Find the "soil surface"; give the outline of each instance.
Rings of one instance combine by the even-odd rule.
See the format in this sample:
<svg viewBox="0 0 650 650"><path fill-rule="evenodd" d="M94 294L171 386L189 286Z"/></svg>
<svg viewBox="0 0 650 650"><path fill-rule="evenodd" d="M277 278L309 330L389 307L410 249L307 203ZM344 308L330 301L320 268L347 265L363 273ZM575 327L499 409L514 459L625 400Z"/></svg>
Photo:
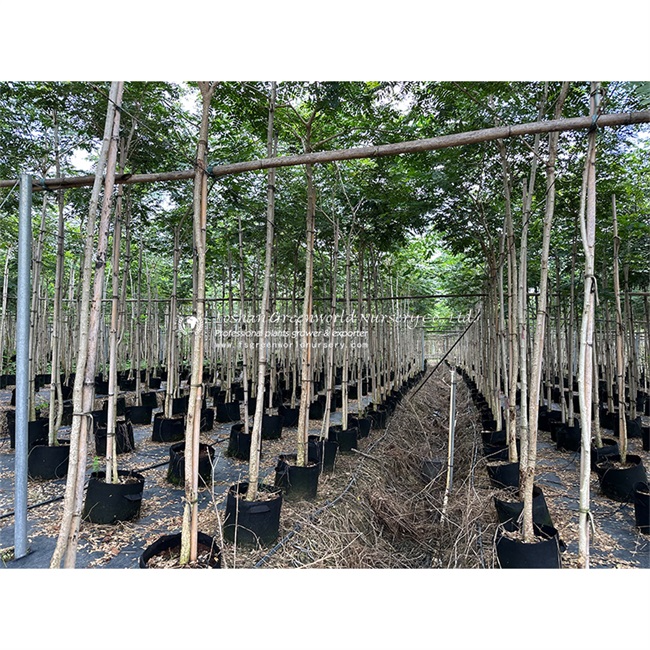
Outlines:
<svg viewBox="0 0 650 650"><path fill-rule="evenodd" d="M279 540L273 546L240 549L220 537L227 491L234 482L247 480L247 463L225 456L231 425L215 423L213 430L202 434L202 442L212 444L216 451L212 483L199 491L199 530L220 539L223 568L288 568L292 567L343 568L493 568L497 564L493 546L497 523L493 497L503 498L508 492L490 486L482 454L480 418L461 379L458 383L457 419L452 490L446 493L449 392L449 370L443 367L416 392L412 389L397 407L384 430L373 429L352 452L337 454L335 470L321 475L315 501L282 502ZM181 531L183 489L166 481L170 444L151 441L152 425L134 425L135 451L117 456L119 470L133 469L146 476L140 518L111 525L81 523L77 564L78 568L137 568L141 552L159 537ZM5 418L12 391L0 392L0 568L48 568L58 533L65 480L28 481L28 530L30 554L15 561L7 550L13 546L14 452L10 447ZM591 509L594 527L591 538L591 567L596 568L650 568L650 539L634 527L634 504L615 502L601 494L596 473L591 474ZM579 454L557 450L548 433L539 432L537 483L542 489L554 524L567 547L562 556L563 568L577 567ZM261 472L265 482L272 484L279 455L295 454L295 428L283 429L281 439L262 442ZM640 456L648 469L650 454L642 450L641 439L630 439L629 452ZM432 478L423 468L424 461L441 461L443 470ZM46 403L50 392L46 386L37 394L37 405ZM320 421L310 421L310 433L320 433ZM332 415L332 424L340 424L340 409ZM65 439L71 429L66 426L58 435ZM133 403L133 394L127 393L127 404ZM351 412L356 412L359 404L352 401ZM157 390L159 405L165 391ZM94 463L89 457L88 477ZM105 398L97 398L97 410Z"/></svg>

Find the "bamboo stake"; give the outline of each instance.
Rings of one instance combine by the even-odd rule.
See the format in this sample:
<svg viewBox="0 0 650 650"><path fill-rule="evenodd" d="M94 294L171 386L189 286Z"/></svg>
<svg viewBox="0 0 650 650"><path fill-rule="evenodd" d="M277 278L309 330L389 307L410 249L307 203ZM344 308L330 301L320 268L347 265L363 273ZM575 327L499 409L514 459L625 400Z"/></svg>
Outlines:
<svg viewBox="0 0 650 650"><path fill-rule="evenodd" d="M454 456L455 436L456 414L456 395L457 375L455 367L451 367L450 411L449 420L448 444L447 465L447 473L445 491L442 508L442 514L441 519L444 520L449 497L451 493L453 485L453 470Z"/></svg>
<svg viewBox="0 0 650 650"><path fill-rule="evenodd" d="M527 135L590 129L594 123L592 116L502 126L405 142L302 154L220 165L211 166L209 171L212 176L218 177L251 171L282 167L320 164L341 160L351 160L432 151L459 146L486 142ZM115 179L117 184L126 184L191 180L194 176L194 170L177 171L145 174L125 174ZM650 122L650 110L635 112L599 115L597 123L599 127L613 127ZM34 179L33 184L33 192L49 189L89 186L94 182L94 176L82 176L73 178L46 179ZM13 180L0 180L0 189L13 187L17 182Z"/></svg>

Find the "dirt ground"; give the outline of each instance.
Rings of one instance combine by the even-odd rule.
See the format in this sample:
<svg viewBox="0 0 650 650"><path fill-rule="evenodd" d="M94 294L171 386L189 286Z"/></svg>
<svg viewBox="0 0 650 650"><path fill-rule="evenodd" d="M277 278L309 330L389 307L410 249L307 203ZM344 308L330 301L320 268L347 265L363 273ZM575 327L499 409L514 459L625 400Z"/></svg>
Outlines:
<svg viewBox="0 0 650 650"><path fill-rule="evenodd" d="M458 380L457 417L452 490L445 501L450 372L443 366L416 393L414 388L403 398L385 429L372 430L369 437L361 440L356 451L338 455L334 472L320 474L317 498L313 501L283 502L279 537L276 545L256 548L238 548L221 537L226 491L234 482L247 479L247 463L225 456L231 424L218 425L202 436L217 449L213 484L200 491L200 531L216 536L222 549L223 568L495 568L493 545L497 524L493 498L504 494L489 485L481 446L480 419L463 382ZM169 444L151 442L151 425L135 426L136 451L118 456L120 469L140 469L146 478L140 519L113 525L81 524L77 568L136 568L143 549L162 535L180 531L184 492L166 481ZM591 566L597 568L650 568L650 540L635 529L633 505L614 502L600 494L597 478L593 474L591 497L594 531L591 538ZM554 523L567 547L561 559L567 569L577 565L578 499L578 454L558 451L547 433L539 432L537 484L542 487ZM30 553L23 559L0 563L7 568L47 568L55 545L61 515L64 480L30 481L28 490ZM4 423L4 412L9 408L10 390L0 392L0 550L13 546L13 453ZM262 471L266 482L272 483L278 455L295 452L295 429L284 429L280 440L262 442ZM436 476L423 476L423 460L441 460L442 471ZM650 460L639 439L630 440L630 451L641 456L647 468ZM49 395L47 388L40 391L37 398L41 404ZM311 421L311 430L318 433L320 422ZM340 423L339 411L333 415L332 424Z"/></svg>

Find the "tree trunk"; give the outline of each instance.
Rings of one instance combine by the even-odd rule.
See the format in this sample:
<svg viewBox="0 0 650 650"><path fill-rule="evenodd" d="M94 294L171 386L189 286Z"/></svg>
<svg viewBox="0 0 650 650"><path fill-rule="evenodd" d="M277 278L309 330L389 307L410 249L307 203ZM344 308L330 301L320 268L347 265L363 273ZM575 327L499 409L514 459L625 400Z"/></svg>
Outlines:
<svg viewBox="0 0 650 650"><path fill-rule="evenodd" d="M506 233L506 244L508 264L507 282L508 290L508 383L508 409L506 421L506 432L509 456L509 462L515 462L519 459L516 446L516 431L517 423L516 400L517 382L519 370L519 347L517 343L517 296L518 276L510 191L510 174L507 162L505 146L500 139L498 143L502 166L505 205Z"/></svg>
<svg viewBox="0 0 650 650"><path fill-rule="evenodd" d="M167 338L167 353L166 357L167 373L166 389L164 407L164 418L171 418L172 414L172 400L176 397L178 382L178 318L177 314L178 304L177 300L178 282L178 274L180 259L180 229L182 224L182 220L174 229L174 244L172 278L172 293L170 297L169 308L169 316Z"/></svg>
<svg viewBox="0 0 650 650"><path fill-rule="evenodd" d="M185 438L185 499L179 564L183 565L196 560L198 545L198 470L202 392L205 306L205 255L207 220L207 178L206 171L207 149L210 103L215 87L214 83L199 82L202 99L202 115L197 152L197 162L194 180L193 207L193 235L195 252L196 282L194 287L195 319L192 335L192 349L190 390Z"/></svg>
<svg viewBox="0 0 650 650"><path fill-rule="evenodd" d="M591 459L591 407L593 372L592 362L593 358L592 348L593 344L595 301L596 296L595 261L596 203L596 136L595 129L588 135L588 147L584 175L584 189L581 197L580 224L581 235L585 257L583 310L581 327L578 374L581 435L579 514L579 565L584 568L589 568L589 522ZM591 112L596 116L598 109L598 86L592 83Z"/></svg>
<svg viewBox="0 0 650 650"><path fill-rule="evenodd" d="M557 154L558 134L552 132L549 136L549 150L546 168L546 201L543 225L542 246L540 261L540 278L530 380L530 392L528 404L528 421L527 442L522 438L522 448L527 443L527 468L521 488L524 502L523 513L523 522L524 540L534 540L532 503L537 451L539 401L542 367L542 355L546 333L548 295L548 266L550 246L550 239L555 203L555 166ZM554 110L556 118L560 117L565 99L569 89L569 84L564 82ZM526 402L522 391L522 411L525 407Z"/></svg>
<svg viewBox="0 0 650 650"><path fill-rule="evenodd" d="M110 206L115 172L120 115L116 108L121 102L124 82L112 82L103 141L97 168L96 179L91 198L86 231L80 312L79 345L73 397L73 421L71 433L70 456L60 531L50 567L59 568L63 560L65 568L74 568L84 490L89 422L94 399L94 380L97 351L96 347L104 277ZM90 299L91 267L93 256L95 221L104 168L107 172L103 182L104 190L100 221L98 245L95 257L95 279L92 305Z"/></svg>
<svg viewBox="0 0 650 650"><path fill-rule="evenodd" d="M338 255L339 249L338 244L339 234L338 219L334 216L334 228L331 270L331 296L330 311L331 321L329 329L329 338L327 344L326 390L326 401L321 431L321 438L327 438L329 433L329 429L331 414L331 407L335 383L335 368L336 364L335 347L335 343L337 296L337 285Z"/></svg>
<svg viewBox="0 0 650 650"><path fill-rule="evenodd" d="M5 258L3 282L2 313L0 319L0 374L4 372L5 339L6 321L6 317L8 298L9 265L13 248L9 247L6 252Z"/></svg>
<svg viewBox="0 0 650 650"><path fill-rule="evenodd" d="M249 484L245 499L249 501L256 500L259 478L259 462L262 422L264 411L264 390L268 353L267 346L270 341L268 334L268 325L271 315L270 288L273 253L275 221L275 169L270 169L267 174L266 242L262 302L259 317L258 375L256 403L251 439L249 465ZM267 133L267 155L271 158L275 153L274 118L276 99L276 82L272 82Z"/></svg>
<svg viewBox="0 0 650 650"><path fill-rule="evenodd" d="M618 227L615 195L612 195L612 206L614 230L614 253L613 266L614 291L616 318L616 372L618 395L619 444L621 462L625 464L627 453L626 401L625 392L625 373L627 366L627 361L625 351L625 326L622 314L620 293L619 266L619 256L620 240L618 234Z"/></svg>
<svg viewBox="0 0 650 650"><path fill-rule="evenodd" d="M62 424L63 412L63 405L61 376L61 347L62 315L63 277L65 260L64 243L64 191L59 190L57 198L58 215L55 277L51 341L51 379L49 413L49 445L58 445L57 433ZM54 111L55 166L57 176L60 176L60 148L57 111Z"/></svg>
<svg viewBox="0 0 650 650"><path fill-rule="evenodd" d="M309 406L313 379L312 372L312 329L311 324L313 293L313 272L315 228L315 212L316 192L313 180L313 168L310 164L305 167L307 180L307 198L308 202L306 220L306 258L302 324L303 336L301 337L302 345L301 391L297 438L297 465L303 467L307 465L307 449L309 429Z"/></svg>

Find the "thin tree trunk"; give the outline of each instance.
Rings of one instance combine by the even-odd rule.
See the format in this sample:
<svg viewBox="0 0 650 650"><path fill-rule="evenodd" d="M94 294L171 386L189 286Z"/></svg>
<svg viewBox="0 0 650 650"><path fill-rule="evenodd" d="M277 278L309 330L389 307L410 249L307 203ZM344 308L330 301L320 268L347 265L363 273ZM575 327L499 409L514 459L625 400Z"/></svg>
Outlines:
<svg viewBox="0 0 650 650"><path fill-rule="evenodd" d="M28 381L29 389L28 393L29 405L29 420L36 420L35 397L35 375L37 371L38 343L39 307L39 298L41 283L42 258L46 228L47 204L49 198L45 194L43 197L41 217L37 242L34 248L34 254L32 264L32 289L30 317L29 356L29 377Z"/></svg>
<svg viewBox="0 0 650 650"><path fill-rule="evenodd" d="M266 242L262 302L259 319L258 376L256 406L251 436L251 440L249 464L249 484L245 499L249 501L256 500L259 478L259 468L262 420L264 412L264 389L268 355L267 346L270 340L268 333L268 325L271 315L270 290L275 224L275 169L270 169L267 174ZM272 82L267 133L267 153L269 157L275 155L274 118L276 99L276 82Z"/></svg>
<svg viewBox="0 0 650 650"><path fill-rule="evenodd" d="M311 324L313 292L314 241L315 237L315 212L316 192L313 180L313 168L310 164L305 167L307 180L307 196L308 202L306 220L306 258L302 324L303 333L302 341L301 393L297 437L297 465L303 467L307 465L308 456L309 412L311 389L313 381L312 372L312 329Z"/></svg>
<svg viewBox="0 0 650 650"><path fill-rule="evenodd" d="M121 102L124 82L112 82L109 99L104 136L96 173L96 180L92 193L86 231L80 312L79 345L73 397L73 419L71 438L69 467L64 499L62 521L50 568L59 568L63 560L65 568L73 568L75 564L79 529L84 490L89 422L94 398L94 379L97 351L96 346L102 293L110 207L115 171L120 115L116 108ZM96 271L92 304L90 298L91 272L96 214L105 167L106 175L103 182L104 190L100 221L98 246L95 258Z"/></svg>
<svg viewBox="0 0 650 650"><path fill-rule="evenodd" d="M533 521L533 490L537 452L539 400L542 366L542 355L546 333L548 295L548 265L550 246L550 239L555 203L555 166L557 154L558 134L552 132L549 136L549 150L546 168L546 201L543 225L542 246L540 264L539 299L538 299L531 371L528 410L529 418L527 436L527 467L521 487L524 502L523 513L523 522L524 540L534 540ZM569 84L564 82L555 109L556 118L560 117L565 99L569 89ZM526 403L522 392L522 410ZM522 448L525 443L522 438Z"/></svg>
<svg viewBox="0 0 650 650"><path fill-rule="evenodd" d="M197 152L197 162L194 182L193 205L193 227L196 273L196 283L194 287L194 296L196 309L192 340L192 353L190 390L185 438L185 499L181 540L181 548L179 561L181 565L196 561L198 546L198 470L202 392L205 306L205 275L206 271L205 256L207 221L207 178L206 171L207 149L210 103L215 87L214 83L199 82L202 99L202 115Z"/></svg>
<svg viewBox="0 0 650 650"><path fill-rule="evenodd" d="M243 233L241 219L241 213L238 214L238 222L239 252L240 281L240 294L241 298L240 305L240 321L241 331L239 339L242 347L242 382L244 394L243 407L244 433L249 434L249 429L248 401L249 397L248 372L248 341L245 334L246 328L246 320L244 306L245 285L244 266Z"/></svg>
<svg viewBox="0 0 650 650"><path fill-rule="evenodd" d="M49 413L49 445L58 445L57 433L62 424L63 414L63 403L61 377L61 334L63 322L62 317L63 276L65 263L64 240L64 191L59 190L57 198L58 215L57 226L57 240L52 326L51 343L51 379ZM56 174L60 177L60 148L58 124L58 115L55 109L54 114L55 164Z"/></svg>
<svg viewBox="0 0 650 650"><path fill-rule="evenodd" d="M581 235L585 257L583 310L581 328L578 375L581 430L581 445L580 468L578 563L583 568L589 568L589 521L591 461L591 407L593 372L593 343L596 290L595 267L596 193L596 135L595 130L588 135L588 150L585 164L584 185L584 204L581 196L580 225ZM598 109L598 87L592 83L591 113L596 116Z"/></svg>
<svg viewBox="0 0 650 650"><path fill-rule="evenodd" d="M6 319L8 297L9 264L12 252L12 247L9 247L6 252L5 259L3 281L2 314L0 318L0 375L4 370L5 341Z"/></svg>
<svg viewBox="0 0 650 650"><path fill-rule="evenodd" d="M508 359L509 363L508 370L508 412L506 420L506 432L509 458L509 462L515 462L519 459L516 444L517 417L516 406L516 400L517 382L519 370L519 347L517 343L517 296L518 276L510 191L510 175L507 162L505 147L502 141L498 142L502 165L506 221L506 242L508 265L507 283L508 287L508 334L509 350Z"/></svg>
<svg viewBox="0 0 650 650"><path fill-rule="evenodd" d="M181 221L174 230L174 244L172 278L172 292L169 304L169 317L167 343L167 354L166 358L167 372L167 377L164 407L164 418L172 418L172 401L176 394L178 382L178 361L177 338L178 327L177 318L177 310L178 272L180 260L180 233Z"/></svg>
<svg viewBox="0 0 650 650"><path fill-rule="evenodd" d="M626 464L627 448L626 404L625 385L625 372L627 365L627 361L625 353L625 326L622 314L620 294L619 265L619 256L620 240L618 234L618 227L615 195L612 195L612 206L614 230L614 250L613 271L616 324L616 373L618 393L619 446L621 462Z"/></svg>
<svg viewBox="0 0 650 650"><path fill-rule="evenodd" d="M332 258L331 281L331 301L330 308L331 322L329 330L330 331L326 359L327 359L326 378L326 402L321 431L321 438L328 438L331 415L331 407L333 396L335 381L335 368L336 364L335 349L336 316L337 298L337 285L338 255L339 249L338 245L339 231L337 218L334 215L334 228Z"/></svg>

